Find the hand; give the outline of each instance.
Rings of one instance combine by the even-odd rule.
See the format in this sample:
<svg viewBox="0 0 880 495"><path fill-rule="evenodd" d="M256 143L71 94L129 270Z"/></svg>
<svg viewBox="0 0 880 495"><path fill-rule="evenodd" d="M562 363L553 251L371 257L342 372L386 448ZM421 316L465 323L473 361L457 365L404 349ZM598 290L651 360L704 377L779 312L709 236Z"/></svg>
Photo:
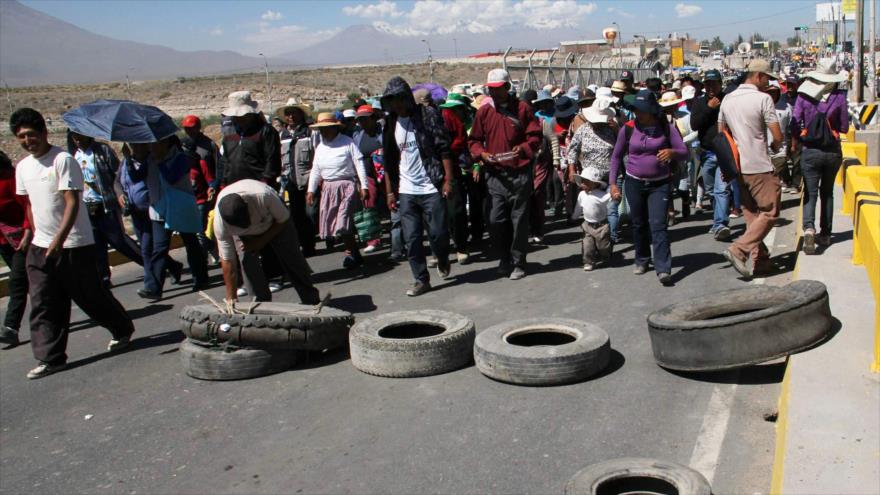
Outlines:
<svg viewBox="0 0 880 495"><path fill-rule="evenodd" d="M611 192L610 192L612 200L619 201L621 198L621 194L619 189L616 184L611 184L610 188Z"/></svg>
<svg viewBox="0 0 880 495"><path fill-rule="evenodd" d="M59 243L54 239L50 244L47 250L46 254L46 258L55 258L59 256L62 248L63 248L63 244Z"/></svg>
<svg viewBox="0 0 880 495"><path fill-rule="evenodd" d="M493 157L490 153L483 151L480 155L481 160L485 163L488 164L494 163Z"/></svg>
<svg viewBox="0 0 880 495"><path fill-rule="evenodd" d="M211 187L210 186L207 190L207 198L209 202L214 200L214 199L216 192L215 188Z"/></svg>
<svg viewBox="0 0 880 495"><path fill-rule="evenodd" d="M369 197L369 193L368 189L363 189L359 190L359 197L361 201L362 202L363 202L367 201Z"/></svg>
<svg viewBox="0 0 880 495"><path fill-rule="evenodd" d="M672 160L673 156L673 150L668 148L662 149L656 154L658 161L663 162L667 162Z"/></svg>
<svg viewBox="0 0 880 495"><path fill-rule="evenodd" d="M397 197L395 193L389 193L386 195L387 205L389 210L392 211L397 211L398 207L397 206Z"/></svg>
<svg viewBox="0 0 880 495"><path fill-rule="evenodd" d="M315 200L314 193L310 192L309 191L306 195L306 202L308 206L314 206L315 202Z"/></svg>
<svg viewBox="0 0 880 495"><path fill-rule="evenodd" d="M522 150L521 146L519 145L515 145L511 150L511 152L516 153L517 157L522 156L521 152Z"/></svg>
<svg viewBox="0 0 880 495"><path fill-rule="evenodd" d="M715 109L719 107L721 103L721 101L718 97L714 97L707 101L708 106L712 109Z"/></svg>
<svg viewBox="0 0 880 495"><path fill-rule="evenodd" d="M124 209L125 207L125 196L121 194L117 197L118 203L121 209Z"/></svg>
<svg viewBox="0 0 880 495"><path fill-rule="evenodd" d="M475 169L475 170L472 171L472 176L473 180L475 183L479 183L480 181L480 171Z"/></svg>
<svg viewBox="0 0 880 495"><path fill-rule="evenodd" d="M32 239L33 233L30 229L23 231L21 240L17 249L17 251L23 252L26 251L29 246Z"/></svg>
<svg viewBox="0 0 880 495"><path fill-rule="evenodd" d="M444 182L442 188L442 194L444 198L447 198L451 196L453 189L453 187L450 179L447 178Z"/></svg>

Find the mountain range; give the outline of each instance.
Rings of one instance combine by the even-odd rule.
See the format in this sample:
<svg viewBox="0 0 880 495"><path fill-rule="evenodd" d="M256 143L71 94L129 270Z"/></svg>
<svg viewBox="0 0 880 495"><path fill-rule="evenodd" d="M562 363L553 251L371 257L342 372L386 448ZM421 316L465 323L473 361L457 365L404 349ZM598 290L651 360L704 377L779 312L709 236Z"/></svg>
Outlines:
<svg viewBox="0 0 880 495"><path fill-rule="evenodd" d="M232 51L182 51L163 46L115 39L88 31L12 0L1 0L0 5L0 79L12 86L106 82L124 80L127 75L134 79L165 79L177 77L261 71L264 62L262 58L246 56ZM354 25L342 30L329 39L301 49L281 54L268 60L272 70L336 65L409 63L426 60L430 46L431 54L435 59L461 57L486 51L502 51L511 44L518 48L537 48L555 46L560 39L584 38L574 29L540 30L522 27L483 33L459 32L432 36L425 42L418 36L402 36L373 25Z"/></svg>

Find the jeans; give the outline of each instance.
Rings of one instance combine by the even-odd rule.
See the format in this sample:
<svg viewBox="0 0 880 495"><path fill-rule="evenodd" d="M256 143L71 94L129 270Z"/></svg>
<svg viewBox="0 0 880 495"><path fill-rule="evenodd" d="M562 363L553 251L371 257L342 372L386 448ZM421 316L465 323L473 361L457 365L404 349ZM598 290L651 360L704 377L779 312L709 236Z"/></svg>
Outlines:
<svg viewBox="0 0 880 495"><path fill-rule="evenodd" d="M404 238L403 234L400 209L398 204L398 209L391 211L390 216L391 227L390 231L391 243L391 255L406 256L407 248L404 242Z"/></svg>
<svg viewBox="0 0 880 495"><path fill-rule="evenodd" d="M610 235L613 243L617 243L619 239L620 209L621 200L611 200L609 203L607 208L608 212L608 221L610 229ZM624 184L624 177L622 176L617 179L616 184L619 190L623 192Z"/></svg>
<svg viewBox="0 0 880 495"><path fill-rule="evenodd" d="M163 221L151 220L152 232L152 248L150 256L150 271L145 273L144 287L149 292L161 295L165 278L172 231L166 229ZM205 254L195 234L191 233L179 233L184 243L188 262L195 286L206 284L208 280L207 266Z"/></svg>
<svg viewBox="0 0 880 495"><path fill-rule="evenodd" d="M701 161L702 165L701 172L704 183L704 190L708 192L711 191L714 201L713 224L711 228L712 233L716 231L720 228L729 224L730 191L728 183L724 181L714 153L708 151L704 151L701 156Z"/></svg>
<svg viewBox="0 0 880 495"><path fill-rule="evenodd" d="M742 208L740 188L738 181L733 181L729 183L730 185L730 194L734 209L740 210Z"/></svg>
<svg viewBox="0 0 880 495"><path fill-rule="evenodd" d="M144 280L145 288L152 292L147 286L147 282L152 272L152 265L151 261L153 245L153 240L152 223L147 212L133 209L131 211L131 218L134 231L140 245L142 257L144 262ZM175 260L170 255L166 255L164 268L172 272L182 270L183 265Z"/></svg>
<svg viewBox="0 0 880 495"><path fill-rule="evenodd" d="M430 278L425 256L423 242L423 230L427 228L431 250L440 267L448 265L449 247L449 236L447 218L447 207L444 199L440 193L432 193L420 195L404 194L399 195L399 211L403 235L408 249L408 255L411 271L415 280L423 282L429 282Z"/></svg>
<svg viewBox="0 0 880 495"><path fill-rule="evenodd" d="M102 207L97 208L96 213L89 216L94 238L95 244L98 273L105 282L110 282L110 274L108 254L108 245L112 246L118 252L139 265L143 266L144 262L139 246L124 232L120 217L120 209L114 205L106 210Z"/></svg>
<svg viewBox="0 0 880 495"><path fill-rule="evenodd" d="M515 267L525 268L528 248L528 235L529 227L528 214L530 199L533 187L532 174L526 170L494 170L486 174L486 183L491 202L491 208L489 218L490 234L493 246L498 249L501 265L511 264Z"/></svg>
<svg viewBox="0 0 880 495"><path fill-rule="evenodd" d="M635 264L645 266L651 261L653 246L653 256L656 273L671 273L671 256L670 243L667 231L667 212L670 190L670 183L668 179L656 181L649 181L639 180L628 176L624 185L624 191L629 208L633 226L633 243L635 247Z"/></svg>
<svg viewBox="0 0 880 495"><path fill-rule="evenodd" d="M12 246L8 244L0 245L0 252L4 261L10 270L8 287L9 297L4 323L7 328L17 331L19 330L26 306L28 293L28 281L26 269L26 250L22 251L15 250Z"/></svg>
<svg viewBox="0 0 880 495"><path fill-rule="evenodd" d="M467 207L467 185L463 176L459 174L454 176L452 181L453 191L446 201L448 210L449 230L457 252L468 252L468 239L469 235Z"/></svg>
<svg viewBox="0 0 880 495"><path fill-rule="evenodd" d="M819 235L830 235L832 230L834 181L841 164L842 157L840 150L829 152L804 147L801 154L801 170L804 181L805 198L803 208L803 229L811 228L815 230L815 213L817 202L821 200L819 220L820 228Z"/></svg>

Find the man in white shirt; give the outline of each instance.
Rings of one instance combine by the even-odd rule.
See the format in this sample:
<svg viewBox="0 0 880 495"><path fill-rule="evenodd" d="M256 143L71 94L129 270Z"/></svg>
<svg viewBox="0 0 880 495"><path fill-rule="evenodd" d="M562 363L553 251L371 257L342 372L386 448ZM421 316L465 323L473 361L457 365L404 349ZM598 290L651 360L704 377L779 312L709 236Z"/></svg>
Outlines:
<svg viewBox="0 0 880 495"><path fill-rule="evenodd" d="M30 379L40 378L64 369L67 361L66 349L72 299L94 321L110 330L113 337L106 348L109 352L129 346L134 327L124 308L103 285L96 269L96 256L91 224L81 199L84 183L81 169L70 154L49 143L45 121L40 113L30 108L22 108L13 113L10 119L10 129L21 145L30 155L19 162L16 168L16 194L29 197L27 215L36 232L27 255L27 269L30 285L31 316L30 321L32 351L40 364L27 374Z"/></svg>
<svg viewBox="0 0 880 495"><path fill-rule="evenodd" d="M288 277L304 304L317 304L320 300L318 291L313 285L310 276L312 272L300 249L298 236L292 222L290 212L274 189L262 182L251 179L242 179L224 188L218 197L214 218L214 232L217 239L226 292L226 299L232 301L236 299L236 279L237 263L240 256L243 275L248 291L260 301L271 301L271 291L260 262L260 252L268 248L275 254L282 269Z"/></svg>
<svg viewBox="0 0 880 495"><path fill-rule="evenodd" d="M774 171L768 150L777 151L784 143L772 97L760 90L766 89L770 81L777 79L770 71L769 63L762 59L755 59L749 64L747 78L737 89L726 96L722 102L718 119L719 133L726 128L730 131L739 151L741 170L739 174L741 197L747 229L723 254L739 274L750 279L754 273L767 272L770 268L768 247L762 241L773 227L779 214L781 185ZM768 130L773 139L768 146Z"/></svg>

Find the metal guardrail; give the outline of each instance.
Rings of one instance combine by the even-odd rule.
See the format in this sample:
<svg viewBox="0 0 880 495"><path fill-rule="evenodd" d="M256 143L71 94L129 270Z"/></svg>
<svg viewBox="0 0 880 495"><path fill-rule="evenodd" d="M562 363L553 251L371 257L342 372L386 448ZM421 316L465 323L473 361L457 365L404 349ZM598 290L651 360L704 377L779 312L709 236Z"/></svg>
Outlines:
<svg viewBox="0 0 880 495"><path fill-rule="evenodd" d="M621 70L631 70L637 80L660 76L655 67L657 62L642 59L637 61L627 60L621 57L612 55L592 56L584 63L585 54L578 55L573 53L566 54L561 66L552 64L558 53L558 49L554 49L543 63L536 64L533 59L537 50L532 50L528 57L526 65L508 64L507 59L513 47L508 47L503 56L502 61L503 68L509 72L518 71L525 71L524 77L517 78L522 81L519 90L534 89L539 89L543 86L539 81L538 72L543 71L545 84L560 86L566 89L575 84L582 87L592 84L600 84L609 79L613 80L617 78ZM557 78L557 73L561 73L561 80ZM575 67L570 66L570 62L575 62Z"/></svg>

